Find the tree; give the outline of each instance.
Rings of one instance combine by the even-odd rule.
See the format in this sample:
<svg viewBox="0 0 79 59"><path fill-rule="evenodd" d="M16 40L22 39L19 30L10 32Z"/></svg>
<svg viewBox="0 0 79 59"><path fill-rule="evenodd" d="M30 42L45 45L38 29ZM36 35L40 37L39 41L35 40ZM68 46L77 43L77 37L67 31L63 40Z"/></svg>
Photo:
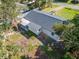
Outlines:
<svg viewBox="0 0 79 59"><path fill-rule="evenodd" d="M74 26L79 26L79 14L78 14L77 15L76 14L72 20L70 21L76 25Z"/></svg>
<svg viewBox="0 0 79 59"><path fill-rule="evenodd" d="M18 11L19 11L15 3L16 3L16 0L1 0L1 4L2 2L1 6L0 10L1 8L1 13L2 17L0 17L4 20L8 20L12 22L10 23L17 28L17 15L19 14Z"/></svg>
<svg viewBox="0 0 79 59"><path fill-rule="evenodd" d="M46 0L36 0L35 2L35 6L39 7L39 9L42 9L46 3Z"/></svg>
<svg viewBox="0 0 79 59"><path fill-rule="evenodd" d="M18 14L17 12L18 10L15 3L17 1L15 0L1 0L0 9L0 18L1 18L3 22L2 22L0 30L2 31L0 31L0 35L1 39L0 37L1 40L0 41L2 41L2 47L1 45L2 49L0 50L1 52L0 53L3 55L0 55L2 58L0 58L0 59L4 59L6 58L10 59L8 58L9 54L9 53L6 48L8 46L4 43L6 43L7 36L7 32L8 32L10 28L9 27L13 25L14 25L14 24L14 22L16 26L17 28L17 26L16 22L15 22L12 21L16 21L16 18Z"/></svg>
<svg viewBox="0 0 79 59"><path fill-rule="evenodd" d="M61 36L61 33L65 30L66 26L65 25L60 23L55 23L57 24L54 24L53 28L59 36L60 34Z"/></svg>
<svg viewBox="0 0 79 59"><path fill-rule="evenodd" d="M76 53L79 52L79 27L74 27L73 29L69 29L64 31L61 37L61 39L65 40L63 41L64 45L64 49L68 52L72 53L77 57L76 58L78 57L78 54ZM77 51L77 52L76 52L75 51ZM74 51L75 53L75 54L74 53Z"/></svg>
<svg viewBox="0 0 79 59"><path fill-rule="evenodd" d="M64 30L71 29L76 26L72 23L67 24L55 23L53 27L54 31L55 29L56 34L60 35L61 37L61 35Z"/></svg>
<svg viewBox="0 0 79 59"><path fill-rule="evenodd" d="M67 52L63 57L63 59L77 59L69 53Z"/></svg>
<svg viewBox="0 0 79 59"><path fill-rule="evenodd" d="M48 7L51 7L52 9L52 0L48 0L47 3Z"/></svg>
<svg viewBox="0 0 79 59"><path fill-rule="evenodd" d="M4 21L0 23L2 23L0 26L0 45L1 43L0 48L1 46L0 51L0 59L4 59L8 57L8 52L6 50L6 44L5 44L7 39L7 35L5 33L7 29L8 31L9 25L10 24L6 22L8 21Z"/></svg>
<svg viewBox="0 0 79 59"><path fill-rule="evenodd" d="M0 41L0 45L1 43L0 50L0 59L11 59L13 55L14 56L19 56L20 57L22 55L19 55L19 52L21 52L21 47L18 46L14 44L12 45L8 45L7 43L6 47L1 39ZM18 58L17 57L17 59L18 59Z"/></svg>
<svg viewBox="0 0 79 59"><path fill-rule="evenodd" d="M17 13L18 10L15 3L17 1L15 0L1 0L0 10L0 14L2 21L3 19L3 24L1 25L3 30L2 33L4 36L5 38L6 36L5 40L6 39L8 38L6 37L8 32L9 30L10 32L10 30L14 25L17 29L18 26L17 25L16 17L17 19L18 11Z"/></svg>
<svg viewBox="0 0 79 59"><path fill-rule="evenodd" d="M20 3L24 3L25 1L29 1L27 0L20 0Z"/></svg>

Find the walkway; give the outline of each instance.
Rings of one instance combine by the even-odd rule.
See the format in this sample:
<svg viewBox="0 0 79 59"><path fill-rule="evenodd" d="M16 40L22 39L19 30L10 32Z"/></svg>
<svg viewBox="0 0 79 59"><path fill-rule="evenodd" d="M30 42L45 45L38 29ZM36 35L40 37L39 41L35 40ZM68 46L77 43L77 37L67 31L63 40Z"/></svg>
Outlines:
<svg viewBox="0 0 79 59"><path fill-rule="evenodd" d="M71 8L77 10L79 10L79 6L72 4L62 3L58 2L60 3L53 3L53 4L62 6Z"/></svg>

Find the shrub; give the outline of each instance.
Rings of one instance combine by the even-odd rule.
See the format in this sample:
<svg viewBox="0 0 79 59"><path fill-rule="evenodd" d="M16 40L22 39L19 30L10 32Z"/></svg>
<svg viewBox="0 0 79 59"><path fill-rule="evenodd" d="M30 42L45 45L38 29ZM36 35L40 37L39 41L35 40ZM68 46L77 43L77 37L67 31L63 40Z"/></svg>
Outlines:
<svg viewBox="0 0 79 59"><path fill-rule="evenodd" d="M56 22L56 25L55 23L53 27L57 34L59 35L64 31L65 27L65 25L60 23L58 25Z"/></svg>
<svg viewBox="0 0 79 59"><path fill-rule="evenodd" d="M71 54L67 52L64 56L63 59L77 59L71 55Z"/></svg>

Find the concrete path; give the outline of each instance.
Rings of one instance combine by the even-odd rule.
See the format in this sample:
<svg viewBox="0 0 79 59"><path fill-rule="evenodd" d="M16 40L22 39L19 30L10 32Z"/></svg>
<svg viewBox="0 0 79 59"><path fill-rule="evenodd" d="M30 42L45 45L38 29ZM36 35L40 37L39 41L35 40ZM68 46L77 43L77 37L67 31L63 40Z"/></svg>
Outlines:
<svg viewBox="0 0 79 59"><path fill-rule="evenodd" d="M53 4L62 6L71 8L77 10L79 10L79 6L72 4L62 3L58 2L60 3L53 3Z"/></svg>

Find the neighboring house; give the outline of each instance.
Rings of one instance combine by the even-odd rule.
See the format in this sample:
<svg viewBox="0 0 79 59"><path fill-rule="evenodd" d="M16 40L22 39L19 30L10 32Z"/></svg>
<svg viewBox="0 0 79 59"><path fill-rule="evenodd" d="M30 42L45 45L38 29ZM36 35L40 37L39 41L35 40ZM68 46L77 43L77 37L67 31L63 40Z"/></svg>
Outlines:
<svg viewBox="0 0 79 59"><path fill-rule="evenodd" d="M25 15L21 20L21 24L22 26L21 27L27 31L29 30L36 34L37 35L38 35L42 32L46 34L48 36L57 41L59 41L59 39L60 39L58 35L56 35L54 30L53 29L53 25L56 23L64 23L63 19L64 21L64 19L59 18L59 17L47 14L40 11L35 10L31 10L33 11L30 11L27 13Z"/></svg>

